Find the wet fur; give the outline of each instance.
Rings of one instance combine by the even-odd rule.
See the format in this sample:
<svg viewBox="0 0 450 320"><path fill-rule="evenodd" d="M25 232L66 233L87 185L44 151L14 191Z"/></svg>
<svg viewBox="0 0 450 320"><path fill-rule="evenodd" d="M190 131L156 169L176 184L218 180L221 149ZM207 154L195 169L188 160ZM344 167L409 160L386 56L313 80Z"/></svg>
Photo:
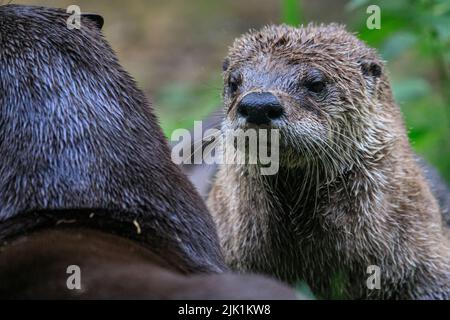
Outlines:
<svg viewBox="0 0 450 320"><path fill-rule="evenodd" d="M294 291L264 277L252 275L235 275L227 273L217 274L191 274L187 276L180 272L178 265L166 259L170 252L160 255L156 254L136 241L131 241L126 238L99 231L68 228L63 229L43 230L24 236L18 237L7 246L0 248L0 278L2 282L0 289L0 299L34 299L39 298L64 299L295 299ZM75 264L80 267L81 290L68 290L66 286L67 278L71 275L66 273L67 266Z"/></svg>
<svg viewBox="0 0 450 320"><path fill-rule="evenodd" d="M279 173L273 176L260 176L258 168L248 165L224 165L220 168L208 200L208 205L215 218L228 264L236 270L263 272L293 284L304 279L318 296L331 298L337 290L340 297L361 298L447 299L450 295L450 244L442 217L445 208L440 208L411 150L399 108L393 99L386 70L376 53L339 25L310 25L306 27L271 26L246 34L235 41L224 64L224 99L226 115L223 125L224 132L242 125L236 115L236 105L243 95L253 91L269 91L276 95L285 107L285 116L273 124L281 133L281 165ZM327 81L326 93L314 96L306 91L303 84L317 69ZM368 265L378 265L381 269L381 290L368 290L366 284ZM235 93L230 92L229 79L237 71L242 78L239 88Z"/></svg>
<svg viewBox="0 0 450 320"><path fill-rule="evenodd" d="M171 161L168 147L150 105L131 77L123 70L98 28L98 22L83 17L81 30L68 30L66 23L68 16L66 10L12 5L0 6L0 248L1 271L0 278L3 296L25 297L25 291L15 291L16 279L8 276L7 270L23 267L20 251L14 256L8 245L16 240L40 231L60 229L68 225L77 230L88 229L98 230L135 241L168 263L170 269L183 274L222 272L226 270L212 219L203 202L187 179ZM37 270L45 272L38 252L27 251L26 257L35 257L32 268L21 274L30 286L43 284L34 282ZM60 259L74 264L70 254L61 254ZM72 248L74 256L84 243L78 242L78 247ZM43 277L39 280L50 284L53 279ZM129 250L128 257L133 257L133 250ZM149 259L148 264L159 264ZM9 259L4 261L7 249Z"/></svg>

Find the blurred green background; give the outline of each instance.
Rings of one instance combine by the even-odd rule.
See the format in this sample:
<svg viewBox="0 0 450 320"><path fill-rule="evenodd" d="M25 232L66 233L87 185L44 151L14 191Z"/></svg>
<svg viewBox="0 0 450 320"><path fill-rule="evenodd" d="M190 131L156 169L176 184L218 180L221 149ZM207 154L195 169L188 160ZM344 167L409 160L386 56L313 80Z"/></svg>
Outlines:
<svg viewBox="0 0 450 320"><path fill-rule="evenodd" d="M66 8L69 4L78 4L83 11L97 12L105 17L104 33L124 66L136 79L155 107L167 137L176 128L192 126L194 120L201 119L221 106L221 62L234 38L251 28L257 28L270 23L286 23L294 25L311 22L338 22L343 23L371 46L376 47L387 62L396 99L403 111L413 147L439 170L446 180L450 181L450 0L399 0L395 1L341 0L188 0L131 0L126 2L117 0L78 1L70 0L13 0L14 3L41 5ZM366 26L366 7L371 4L377 4L381 10L381 30L369 30Z"/></svg>

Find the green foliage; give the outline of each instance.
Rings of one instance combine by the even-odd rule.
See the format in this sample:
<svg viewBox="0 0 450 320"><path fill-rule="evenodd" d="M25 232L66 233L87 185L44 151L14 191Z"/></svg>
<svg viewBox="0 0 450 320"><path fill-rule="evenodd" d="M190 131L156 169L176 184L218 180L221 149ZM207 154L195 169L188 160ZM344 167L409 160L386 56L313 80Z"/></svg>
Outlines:
<svg viewBox="0 0 450 320"><path fill-rule="evenodd" d="M282 0L281 10L282 12L282 22L289 25L298 26L301 22L302 21L301 16L301 0Z"/></svg>
<svg viewBox="0 0 450 320"><path fill-rule="evenodd" d="M346 299L347 297L345 289L345 285L350 281L344 273L339 271L334 274L331 281L331 298L334 299Z"/></svg>
<svg viewBox="0 0 450 320"><path fill-rule="evenodd" d="M212 77L208 85L198 85L187 83L176 83L165 87L160 91L156 93L155 100L159 102L156 107L161 123L164 123L163 128L165 135L169 138L174 130L180 128L192 128L194 120L199 120L203 119L212 112L217 110L221 105L221 90L222 84L220 74L215 75L217 76Z"/></svg>

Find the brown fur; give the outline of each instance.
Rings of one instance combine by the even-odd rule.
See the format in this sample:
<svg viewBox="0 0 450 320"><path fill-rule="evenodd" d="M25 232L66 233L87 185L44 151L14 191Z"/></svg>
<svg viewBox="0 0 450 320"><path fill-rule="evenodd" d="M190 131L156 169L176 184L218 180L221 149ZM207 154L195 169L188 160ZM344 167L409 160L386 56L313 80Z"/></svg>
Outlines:
<svg viewBox="0 0 450 320"><path fill-rule="evenodd" d="M7 246L0 249L0 273L2 279L6 279L0 287L0 298L5 299L43 298L100 299L295 299L294 294L292 290L266 278L252 275L219 274L215 275L194 275L188 276L181 274L176 265L168 262L165 256L157 255L135 242L113 235L93 230L68 228L61 230L46 230L17 238ZM66 286L67 279L70 275L65 272L69 265L80 266L81 290L68 290Z"/></svg>
<svg viewBox="0 0 450 320"><path fill-rule="evenodd" d="M236 115L236 106L242 97L250 92L265 91L273 93L283 104L286 114L272 126L280 130L280 170L275 176L261 176L256 167L249 165L223 165L219 171L208 201L218 227L227 262L236 270L252 270L274 275L290 284L304 279L319 296L332 297L337 283L341 296L356 298L450 298L450 246L444 230L440 209L427 184L411 150L399 108L394 101L384 67L376 53L342 27L337 25L317 26L302 27L272 26L249 33L236 40L229 52L224 68L225 89L224 94L226 117L223 123L224 130L245 127ZM381 269L381 290L368 290L366 284L368 265L378 265ZM316 95L307 89L308 83L317 73L326 84L325 89ZM229 81L239 79L236 92L231 92Z"/></svg>
<svg viewBox="0 0 450 320"><path fill-rule="evenodd" d="M171 160L168 146L151 107L134 81L120 66L114 53L98 29L103 22L94 15L84 15L81 28L70 30L66 23L69 15L65 10L27 6L7 5L0 8L0 297L5 298L244 298L294 297L293 291L271 281L252 276L214 275L226 271L213 221L205 205L188 180ZM71 264L80 265L82 274L82 292L66 288L66 268Z"/></svg>

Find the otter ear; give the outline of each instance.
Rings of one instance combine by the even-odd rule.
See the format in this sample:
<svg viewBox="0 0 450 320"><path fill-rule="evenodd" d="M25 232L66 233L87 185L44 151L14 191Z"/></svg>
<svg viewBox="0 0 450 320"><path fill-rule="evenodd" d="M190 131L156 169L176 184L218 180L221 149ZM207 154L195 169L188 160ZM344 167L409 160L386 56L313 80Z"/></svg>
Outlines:
<svg viewBox="0 0 450 320"><path fill-rule="evenodd" d="M373 61L361 61L359 62L363 75L369 77L378 78L381 76L382 72L382 67L380 63Z"/></svg>
<svg viewBox="0 0 450 320"><path fill-rule="evenodd" d="M228 70L230 62L228 58L226 58L223 62L222 66L222 70L224 71Z"/></svg>
<svg viewBox="0 0 450 320"><path fill-rule="evenodd" d="M82 13L81 16L82 17L86 18L90 20L95 23L95 24L99 30L101 30L104 24L104 19L101 15L90 13Z"/></svg>

